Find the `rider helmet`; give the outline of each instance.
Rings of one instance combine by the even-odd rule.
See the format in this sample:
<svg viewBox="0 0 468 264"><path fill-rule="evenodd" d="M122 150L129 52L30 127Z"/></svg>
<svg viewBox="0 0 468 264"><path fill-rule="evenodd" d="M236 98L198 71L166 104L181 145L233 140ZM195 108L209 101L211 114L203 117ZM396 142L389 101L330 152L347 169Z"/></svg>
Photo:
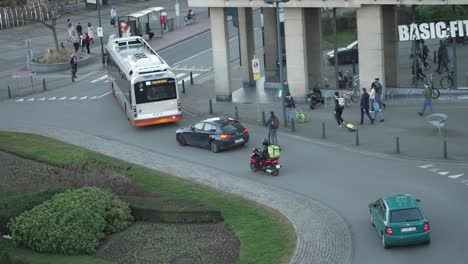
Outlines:
<svg viewBox="0 0 468 264"><path fill-rule="evenodd" d="M264 138L262 142L262 145L269 145L269 140L266 138Z"/></svg>

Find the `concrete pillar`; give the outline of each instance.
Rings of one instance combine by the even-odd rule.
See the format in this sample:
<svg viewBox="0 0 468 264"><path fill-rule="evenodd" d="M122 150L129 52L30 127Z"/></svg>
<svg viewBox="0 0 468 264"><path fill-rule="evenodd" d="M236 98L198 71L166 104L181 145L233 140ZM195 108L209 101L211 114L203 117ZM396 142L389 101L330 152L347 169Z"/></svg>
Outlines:
<svg viewBox="0 0 468 264"><path fill-rule="evenodd" d="M397 21L396 10L395 6L387 5L383 5L382 8L383 32L384 55L384 59L385 79L386 87L392 87L394 88L398 86L398 66L399 62L398 60L399 56L398 52L397 31Z"/></svg>
<svg viewBox="0 0 468 264"><path fill-rule="evenodd" d="M321 8L304 8L306 35L307 64L308 66L308 81L310 86L312 87L318 84L322 83L322 79L323 77L322 73L323 59L321 47L322 30L321 27Z"/></svg>
<svg viewBox="0 0 468 264"><path fill-rule="evenodd" d="M255 84L253 77L252 70L251 61L255 52L254 37L253 16L252 12L252 8L238 8L239 27L240 47L240 54L242 73L242 78L244 87L254 86Z"/></svg>
<svg viewBox="0 0 468 264"><path fill-rule="evenodd" d="M210 8L210 14L212 46L213 59L214 79L216 100L223 101L232 101L232 92L230 82L230 67L231 69L230 54L226 10L223 8Z"/></svg>
<svg viewBox="0 0 468 264"><path fill-rule="evenodd" d="M291 94L296 97L305 97L308 85L308 74L306 38L306 34L304 12L304 8L284 8L285 37L286 55L287 78Z"/></svg>
<svg viewBox="0 0 468 264"><path fill-rule="evenodd" d="M265 67L265 76L267 82L279 82L279 66L277 62L278 60L277 38L276 21L276 17L275 8L262 8L263 16L263 25L264 33L263 31L264 43L264 47L265 59L264 63Z"/></svg>
<svg viewBox="0 0 468 264"><path fill-rule="evenodd" d="M370 5L368 6L364 5L357 9L357 19L358 39L359 47L358 45L359 59L359 75L360 87L370 88L370 85L374 78L379 77L384 87L386 86L384 60L383 43L383 24L382 7L378 5Z"/></svg>

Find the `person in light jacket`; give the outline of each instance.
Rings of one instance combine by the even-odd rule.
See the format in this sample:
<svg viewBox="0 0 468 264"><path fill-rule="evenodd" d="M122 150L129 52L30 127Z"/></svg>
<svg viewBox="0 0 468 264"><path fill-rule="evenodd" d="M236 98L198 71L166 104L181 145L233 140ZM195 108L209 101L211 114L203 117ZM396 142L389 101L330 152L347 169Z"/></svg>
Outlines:
<svg viewBox="0 0 468 264"><path fill-rule="evenodd" d="M94 44L94 40L95 30L93 25L89 22L88 23L88 28L87 32L89 37L92 44Z"/></svg>

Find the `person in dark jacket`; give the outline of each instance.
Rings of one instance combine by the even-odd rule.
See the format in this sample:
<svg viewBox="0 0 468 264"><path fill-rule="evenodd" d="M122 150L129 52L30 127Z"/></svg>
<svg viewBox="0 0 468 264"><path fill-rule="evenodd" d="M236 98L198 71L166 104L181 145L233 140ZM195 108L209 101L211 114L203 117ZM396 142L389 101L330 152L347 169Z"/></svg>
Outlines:
<svg viewBox="0 0 468 264"><path fill-rule="evenodd" d="M360 124L363 125L364 115L365 114L367 115L371 122L372 125L374 122L374 118L373 120L369 113L369 95L366 90L366 88L362 88L362 90L363 94L362 94L360 103L361 115L361 119Z"/></svg>
<svg viewBox="0 0 468 264"><path fill-rule="evenodd" d="M269 129L268 138L270 143L274 145L278 145L277 131L279 128L279 120L278 118L272 110L270 113L270 117L266 123L265 126L267 126Z"/></svg>
<svg viewBox="0 0 468 264"><path fill-rule="evenodd" d="M76 29L78 36L81 36L82 34L82 27L79 21L76 27Z"/></svg>
<svg viewBox="0 0 468 264"><path fill-rule="evenodd" d="M294 112L296 107L295 104L294 99L289 92L286 95L285 100L285 104L287 119L287 121L290 121L293 117L293 110Z"/></svg>
<svg viewBox="0 0 468 264"><path fill-rule="evenodd" d="M77 78L77 76L76 75L78 66L77 65L77 59L75 55L76 54L72 54L71 56L70 63L72 70L72 72L73 78Z"/></svg>
<svg viewBox="0 0 468 264"><path fill-rule="evenodd" d="M344 120L342 119L342 115L344 107L345 106L341 106L339 102L340 101L339 92L336 92L334 93L335 97L334 96L335 105L334 114L335 118L338 123L339 127L343 127L343 124Z"/></svg>
<svg viewBox="0 0 468 264"><path fill-rule="evenodd" d="M150 41L154 35L154 33L151 29L149 23L147 23L146 22L145 27L146 34L148 34L149 38Z"/></svg>

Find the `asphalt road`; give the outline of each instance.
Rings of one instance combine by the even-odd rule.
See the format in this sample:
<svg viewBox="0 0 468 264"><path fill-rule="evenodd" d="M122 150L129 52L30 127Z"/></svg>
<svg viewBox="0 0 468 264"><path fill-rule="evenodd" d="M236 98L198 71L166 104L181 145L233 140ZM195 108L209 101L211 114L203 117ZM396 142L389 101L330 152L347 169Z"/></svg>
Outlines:
<svg viewBox="0 0 468 264"><path fill-rule="evenodd" d="M464 177L468 178L468 166L460 163L444 163L395 159L376 154L368 154L322 144L309 140L279 133L280 143L283 147L281 162L284 167L278 178L250 172L248 164L251 149L260 143L267 131L263 128L250 126L251 142L244 147L215 154L208 150L192 147L180 147L175 140L175 130L179 127L189 125L203 118L189 113L185 113L184 120L177 124L171 124L142 128L135 128L130 125L118 104L109 92L109 87L103 71L97 71L86 76L86 80L64 88L15 100L4 101L0 103L0 128L37 128L42 127L71 129L140 147L158 153L171 156L186 161L221 170L236 177L246 178L306 196L320 201L339 212L349 224L353 235L354 263L364 264L387 263L464 263L468 255L466 250L468 227L465 220L468 216L465 204L468 197L468 186L463 181ZM396 248L385 251L380 244L380 239L370 224L367 205L381 196L399 193L412 193L422 200L422 205L431 222L432 236L432 245ZM207 61L195 57L181 62L175 61L187 58L187 47L193 47L192 54L196 53L195 47L202 53L204 48L199 46L205 36L201 36L170 48L161 53L172 64L181 67L192 65ZM450 171L446 175L430 172L436 168L439 172ZM462 178L453 179L447 176L465 174ZM427 168L418 167L433 164Z"/></svg>

